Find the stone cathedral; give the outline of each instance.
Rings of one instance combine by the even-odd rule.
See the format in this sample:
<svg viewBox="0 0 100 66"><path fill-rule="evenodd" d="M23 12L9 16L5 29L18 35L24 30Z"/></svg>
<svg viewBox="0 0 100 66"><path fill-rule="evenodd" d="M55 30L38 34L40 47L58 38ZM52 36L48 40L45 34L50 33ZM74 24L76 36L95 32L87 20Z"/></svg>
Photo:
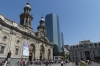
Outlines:
<svg viewBox="0 0 100 66"><path fill-rule="evenodd" d="M30 12L31 12L31 7L29 1L24 8L24 12L20 14L20 24L18 24L15 22L11 20L10 20L4 16L0 14L0 62L1 60L6 58L9 51L11 51L11 59L15 60L17 59L21 60L19 59L23 58L31 60L52 60L53 58L53 45L48 39L46 36L46 32L45 21L43 17L41 17L40 22L39 20L40 24L37 28L37 32L34 32L32 28L32 23L33 17ZM27 57L28 56L23 56L23 44L25 43L30 44L29 52L29 56Z"/></svg>

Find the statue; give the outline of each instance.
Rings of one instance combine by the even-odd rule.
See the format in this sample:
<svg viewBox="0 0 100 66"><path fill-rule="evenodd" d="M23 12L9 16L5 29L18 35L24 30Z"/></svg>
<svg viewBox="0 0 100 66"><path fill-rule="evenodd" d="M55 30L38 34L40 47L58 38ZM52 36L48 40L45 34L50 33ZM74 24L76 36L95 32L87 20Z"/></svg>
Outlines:
<svg viewBox="0 0 100 66"><path fill-rule="evenodd" d="M11 51L9 51L7 57L8 58L12 57L11 56Z"/></svg>
<svg viewBox="0 0 100 66"><path fill-rule="evenodd" d="M9 57L10 59L11 55L11 51L9 51L7 57L8 58L6 59L7 61Z"/></svg>

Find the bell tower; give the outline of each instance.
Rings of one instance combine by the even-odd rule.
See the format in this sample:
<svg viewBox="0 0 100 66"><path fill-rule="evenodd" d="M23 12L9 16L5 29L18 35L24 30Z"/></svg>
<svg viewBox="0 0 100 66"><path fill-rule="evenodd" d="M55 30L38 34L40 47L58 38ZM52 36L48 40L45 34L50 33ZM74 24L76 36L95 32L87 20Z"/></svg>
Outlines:
<svg viewBox="0 0 100 66"><path fill-rule="evenodd" d="M20 25L24 26L25 27L30 29L31 28L32 30L32 23L33 17L30 13L31 11L31 7L29 2L27 2L26 6L24 8L24 13L21 13L20 16Z"/></svg>
<svg viewBox="0 0 100 66"><path fill-rule="evenodd" d="M37 28L39 33L40 33L41 36L45 37L46 35L46 30L45 21L43 17L43 15L40 20L40 24Z"/></svg>

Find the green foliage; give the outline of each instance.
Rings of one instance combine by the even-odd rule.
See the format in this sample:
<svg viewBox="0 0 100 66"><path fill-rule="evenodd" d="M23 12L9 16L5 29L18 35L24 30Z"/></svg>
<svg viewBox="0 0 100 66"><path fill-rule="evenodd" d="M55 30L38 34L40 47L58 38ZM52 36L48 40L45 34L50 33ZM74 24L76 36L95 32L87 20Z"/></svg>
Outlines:
<svg viewBox="0 0 100 66"><path fill-rule="evenodd" d="M65 57L65 59L69 59L70 57L70 55L66 54Z"/></svg>

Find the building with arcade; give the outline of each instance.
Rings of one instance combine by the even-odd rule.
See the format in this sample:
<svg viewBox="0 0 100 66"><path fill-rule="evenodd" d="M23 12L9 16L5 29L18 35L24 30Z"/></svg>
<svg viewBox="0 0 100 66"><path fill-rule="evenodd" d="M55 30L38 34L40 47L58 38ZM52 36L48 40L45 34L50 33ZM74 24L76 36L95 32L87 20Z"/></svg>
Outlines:
<svg viewBox="0 0 100 66"><path fill-rule="evenodd" d="M91 60L100 59L100 42L90 42L90 40L83 40L85 41L80 41L79 44L74 45L70 46L69 52L70 50L69 54L70 52L70 60L73 61L80 60L82 58L85 60Z"/></svg>

